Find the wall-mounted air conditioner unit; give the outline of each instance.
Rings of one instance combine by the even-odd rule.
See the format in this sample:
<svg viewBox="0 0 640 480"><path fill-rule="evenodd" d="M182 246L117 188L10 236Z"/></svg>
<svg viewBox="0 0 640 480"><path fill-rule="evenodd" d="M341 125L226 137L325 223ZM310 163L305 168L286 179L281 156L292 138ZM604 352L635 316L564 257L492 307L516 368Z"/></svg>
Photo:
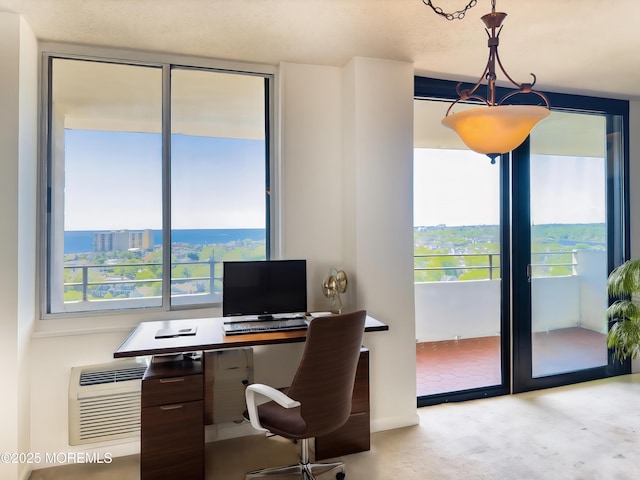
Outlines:
<svg viewBox="0 0 640 480"><path fill-rule="evenodd" d="M146 361L139 359L126 359L105 364L75 367L71 371L69 389L69 445L77 445L139 436L140 426L140 410L141 380L147 367Z"/></svg>

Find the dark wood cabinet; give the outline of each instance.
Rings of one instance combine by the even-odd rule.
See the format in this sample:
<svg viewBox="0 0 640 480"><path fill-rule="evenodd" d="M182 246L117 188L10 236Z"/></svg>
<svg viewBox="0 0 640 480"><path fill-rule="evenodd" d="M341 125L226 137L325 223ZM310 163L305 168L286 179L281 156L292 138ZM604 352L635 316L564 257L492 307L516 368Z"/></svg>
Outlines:
<svg viewBox="0 0 640 480"><path fill-rule="evenodd" d="M164 480L168 479L193 480L201 480L204 476L204 383L201 363L196 361L178 360L179 361L153 363L148 367L142 382L141 415L141 452L140 475L141 480Z"/></svg>
<svg viewBox="0 0 640 480"><path fill-rule="evenodd" d="M363 347L361 351L354 387L351 414L345 425L333 432L315 439L315 460L321 460L358 452L370 450L370 404L369 371L369 350Z"/></svg>

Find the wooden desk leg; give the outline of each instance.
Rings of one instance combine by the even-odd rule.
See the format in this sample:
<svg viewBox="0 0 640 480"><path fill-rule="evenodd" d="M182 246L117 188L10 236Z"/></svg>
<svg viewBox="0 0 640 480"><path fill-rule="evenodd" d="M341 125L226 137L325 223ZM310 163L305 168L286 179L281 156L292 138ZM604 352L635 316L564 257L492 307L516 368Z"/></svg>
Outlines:
<svg viewBox="0 0 640 480"><path fill-rule="evenodd" d="M213 410L214 402L214 394L213 390L215 373L214 370L214 363L213 359L216 352L204 352L202 356L204 379L204 425L212 425L214 422L214 414Z"/></svg>
<svg viewBox="0 0 640 480"><path fill-rule="evenodd" d="M369 376L369 350L363 347L361 352L357 370L352 401L352 413L344 426L333 432L315 439L315 459L320 460L368 450L370 449L370 411Z"/></svg>

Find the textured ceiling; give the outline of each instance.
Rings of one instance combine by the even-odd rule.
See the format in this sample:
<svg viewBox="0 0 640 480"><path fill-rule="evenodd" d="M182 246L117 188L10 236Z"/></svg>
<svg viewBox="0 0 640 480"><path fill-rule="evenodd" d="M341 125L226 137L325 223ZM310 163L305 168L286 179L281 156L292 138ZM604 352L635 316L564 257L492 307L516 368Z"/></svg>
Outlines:
<svg viewBox="0 0 640 480"><path fill-rule="evenodd" d="M290 62L343 66L355 55L410 61L414 62L416 73L450 79L477 79L484 67L488 51L481 16L491 10L490 0L479 0L463 21L447 21L436 14L420 0L0 0L0 9L22 14L40 40L127 48L271 64ZM518 82L530 82L529 72L534 72L538 79L537 87L542 90L594 94L619 98L640 99L640 64L638 60L640 5L636 0L497 0L497 10L508 12L501 38L500 55L509 74ZM464 8L468 0L433 0L434 4L448 11Z"/></svg>

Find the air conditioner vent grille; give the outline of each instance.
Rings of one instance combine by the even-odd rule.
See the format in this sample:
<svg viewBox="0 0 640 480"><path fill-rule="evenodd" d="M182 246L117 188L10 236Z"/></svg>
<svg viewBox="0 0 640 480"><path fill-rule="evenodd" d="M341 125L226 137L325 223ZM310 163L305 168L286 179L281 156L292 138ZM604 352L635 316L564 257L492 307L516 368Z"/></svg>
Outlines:
<svg viewBox="0 0 640 480"><path fill-rule="evenodd" d="M69 383L69 445L76 445L123 439L134 438L139 435L141 410L141 384L147 366L145 359L127 359L99 365L91 365L72 368Z"/></svg>
<svg viewBox="0 0 640 480"><path fill-rule="evenodd" d="M137 434L140 430L140 393L131 394L108 395L99 398L83 399L79 401L80 417L79 436L81 443L93 439L114 438Z"/></svg>
<svg viewBox="0 0 640 480"><path fill-rule="evenodd" d="M100 371L83 371L80 376L79 385L82 386L96 385L135 380L141 380L146 370L146 366L140 366L142 367L137 367L121 369L116 369Z"/></svg>

